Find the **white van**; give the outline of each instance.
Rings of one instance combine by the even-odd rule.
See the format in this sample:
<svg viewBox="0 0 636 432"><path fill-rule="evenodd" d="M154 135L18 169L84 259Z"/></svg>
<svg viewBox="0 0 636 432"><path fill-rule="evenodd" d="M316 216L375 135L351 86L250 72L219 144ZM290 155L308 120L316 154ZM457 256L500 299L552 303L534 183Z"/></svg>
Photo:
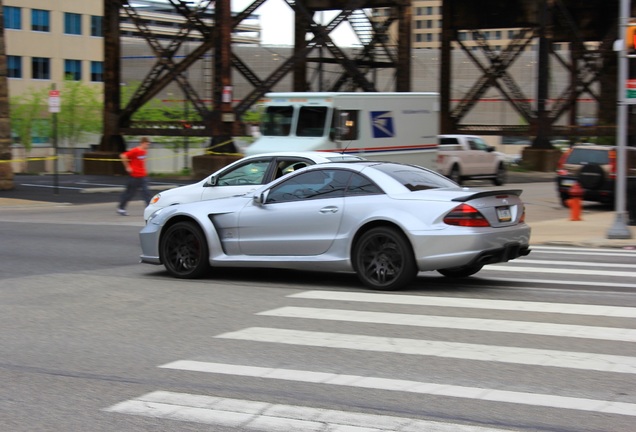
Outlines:
<svg viewBox="0 0 636 432"><path fill-rule="evenodd" d="M358 155L370 160L383 160L415 164L433 169L437 155L437 136L439 132L439 94L432 92L397 92L385 93L367 92L312 92L304 93L291 92L287 93L267 93L263 102L265 109L260 128L261 136L245 150L246 155L250 155L278 151L324 151Z"/></svg>

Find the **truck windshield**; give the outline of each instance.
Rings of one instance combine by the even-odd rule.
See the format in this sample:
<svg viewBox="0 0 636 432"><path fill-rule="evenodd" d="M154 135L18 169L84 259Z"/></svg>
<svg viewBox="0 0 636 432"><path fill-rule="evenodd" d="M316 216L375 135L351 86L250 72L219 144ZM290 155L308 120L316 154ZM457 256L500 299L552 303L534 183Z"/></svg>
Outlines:
<svg viewBox="0 0 636 432"><path fill-rule="evenodd" d="M310 137L320 137L324 135L325 131L325 124L327 117L327 107L301 107L299 113L297 132L297 136Z"/></svg>
<svg viewBox="0 0 636 432"><path fill-rule="evenodd" d="M290 134L294 109L293 106L269 106L266 110L263 116L261 127L261 133L265 136L287 136Z"/></svg>

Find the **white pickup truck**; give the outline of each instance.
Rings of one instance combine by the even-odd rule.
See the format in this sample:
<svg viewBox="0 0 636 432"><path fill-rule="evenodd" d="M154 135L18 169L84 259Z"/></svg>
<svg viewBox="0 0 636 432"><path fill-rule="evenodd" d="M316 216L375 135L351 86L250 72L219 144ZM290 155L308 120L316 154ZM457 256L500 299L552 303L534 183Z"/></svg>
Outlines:
<svg viewBox="0 0 636 432"><path fill-rule="evenodd" d="M506 159L503 153L497 152L480 137L469 135L438 135L439 149L436 164L437 171L459 184L465 180L474 179L490 179L496 185L503 185L506 180Z"/></svg>

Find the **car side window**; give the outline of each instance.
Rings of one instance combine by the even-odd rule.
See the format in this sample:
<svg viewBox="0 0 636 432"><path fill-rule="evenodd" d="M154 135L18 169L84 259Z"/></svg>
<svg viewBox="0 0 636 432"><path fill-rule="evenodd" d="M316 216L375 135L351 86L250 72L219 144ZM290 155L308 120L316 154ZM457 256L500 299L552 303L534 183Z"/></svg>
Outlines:
<svg viewBox="0 0 636 432"><path fill-rule="evenodd" d="M377 185L363 175L355 173L351 177L346 192L347 196L374 195L378 194L382 194L383 192Z"/></svg>
<svg viewBox="0 0 636 432"><path fill-rule="evenodd" d="M270 160L258 160L256 161L251 161L245 164L240 165L229 171L221 174L218 178L216 184L218 186L243 185L259 185L264 183L264 178L270 163Z"/></svg>
<svg viewBox="0 0 636 432"><path fill-rule="evenodd" d="M267 203L275 203L306 200L325 198L343 197L351 172L343 170L333 170L325 169L323 170L314 170L297 175L290 178L271 189L268 195Z"/></svg>
<svg viewBox="0 0 636 432"><path fill-rule="evenodd" d="M281 160L277 162L276 166L275 179L279 178L285 175L310 165L312 164L307 161L303 160L292 159L294 160Z"/></svg>

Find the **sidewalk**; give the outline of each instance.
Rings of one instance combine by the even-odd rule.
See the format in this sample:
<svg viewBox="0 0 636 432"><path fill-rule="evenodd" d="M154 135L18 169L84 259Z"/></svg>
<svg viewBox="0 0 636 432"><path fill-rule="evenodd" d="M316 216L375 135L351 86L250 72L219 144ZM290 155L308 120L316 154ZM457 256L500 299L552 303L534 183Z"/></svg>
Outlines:
<svg viewBox="0 0 636 432"><path fill-rule="evenodd" d="M580 221L572 221L567 218L541 221L528 224L532 227L531 243L537 245L549 245L595 247L628 248L636 248L636 226L627 226L627 230L631 233L631 239L607 239L607 233L614 225L616 218L616 213L611 211L597 213L583 214Z"/></svg>

